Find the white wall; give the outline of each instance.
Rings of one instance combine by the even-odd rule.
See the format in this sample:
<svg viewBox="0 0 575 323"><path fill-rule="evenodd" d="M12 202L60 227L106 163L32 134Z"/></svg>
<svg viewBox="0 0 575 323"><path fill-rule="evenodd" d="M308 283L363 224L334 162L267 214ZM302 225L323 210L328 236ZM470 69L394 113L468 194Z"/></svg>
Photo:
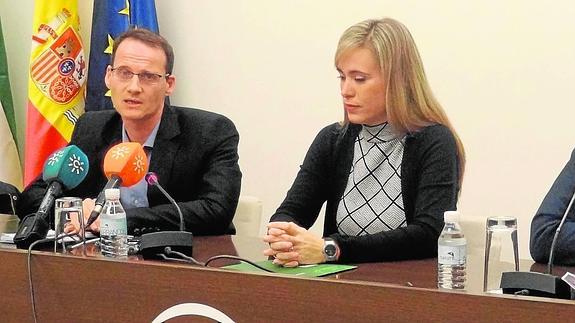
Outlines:
<svg viewBox="0 0 575 323"><path fill-rule="evenodd" d="M351 24L370 17L392 16L406 24L417 42L433 89L460 134L467 150L468 164L460 205L463 214L473 216L509 215L518 217L521 258L527 258L530 221L545 193L568 158L575 141L570 119L574 116L571 95L575 89L575 41L575 2L563 0L544 5L539 1L455 0L418 1L364 0L349 1L259 0L242 1L176 0L157 0L161 33L173 43L176 53L177 88L171 103L188 106L197 106L227 115L235 122L240 132L240 162L243 173L242 194L259 196L264 202L264 223L283 199L314 136L323 126L339 120L342 114L333 56L338 36ZM0 0L0 11L10 66L11 80L20 122L24 123L25 89L33 1ZM92 1L81 0L80 5L85 41L90 24ZM22 129L18 137L23 142Z"/></svg>

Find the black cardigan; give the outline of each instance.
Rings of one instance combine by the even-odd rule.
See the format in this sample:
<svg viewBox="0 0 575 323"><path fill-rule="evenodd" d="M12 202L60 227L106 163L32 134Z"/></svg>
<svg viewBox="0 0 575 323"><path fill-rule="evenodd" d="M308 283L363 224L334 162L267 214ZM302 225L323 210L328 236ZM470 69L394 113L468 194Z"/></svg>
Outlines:
<svg viewBox="0 0 575 323"><path fill-rule="evenodd" d="M347 236L337 233L336 216L338 205L346 186L353 159L354 141L361 129L361 125L351 124L343 127L336 123L326 127L317 135L308 152L297 176L285 199L269 221L290 221L306 228L311 227L317 218L323 203L327 201L324 236L329 236L336 240L341 250L339 262L366 262L435 257L437 253L437 240L443 227L443 212L447 210L455 210L459 191L459 173L456 141L449 129L442 125L432 125L407 135L401 168L401 177L402 193L406 216L407 226L371 235L357 236Z"/></svg>

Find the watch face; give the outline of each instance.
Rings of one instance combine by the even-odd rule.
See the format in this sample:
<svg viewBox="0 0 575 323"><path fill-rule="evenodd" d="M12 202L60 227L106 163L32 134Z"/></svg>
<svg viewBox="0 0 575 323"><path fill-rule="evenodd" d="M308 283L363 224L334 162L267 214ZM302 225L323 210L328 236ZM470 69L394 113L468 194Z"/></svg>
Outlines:
<svg viewBox="0 0 575 323"><path fill-rule="evenodd" d="M324 250L325 254L329 257L334 257L336 254L336 246L332 244L329 244L325 246Z"/></svg>

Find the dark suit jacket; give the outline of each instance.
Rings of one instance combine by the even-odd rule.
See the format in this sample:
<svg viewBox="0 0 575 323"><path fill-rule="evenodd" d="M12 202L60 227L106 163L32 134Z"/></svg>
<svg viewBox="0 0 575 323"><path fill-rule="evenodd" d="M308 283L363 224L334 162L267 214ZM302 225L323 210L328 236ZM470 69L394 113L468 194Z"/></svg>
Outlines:
<svg viewBox="0 0 575 323"><path fill-rule="evenodd" d="M549 259L552 242L556 231L575 191L575 150L573 150L570 159L556 179L536 213L531 224L530 247L530 252L533 259L537 262L548 263ZM575 265L575 206L572 206L566 218L557 240L554 253L554 264L569 265Z"/></svg>
<svg viewBox="0 0 575 323"><path fill-rule="evenodd" d="M213 113L196 109L165 106L153 148L149 169L158 175L160 184L178 203L183 213L186 230L198 235L236 233L232 223L240 192L241 180L237 150L239 135L233 123L226 117ZM120 115L114 110L87 112L79 119L75 127L70 144L76 144L88 157L90 162L88 175L80 186L63 194L85 198L95 198L107 182L102 168L104 156L110 147L121 142L122 121ZM179 230L179 217L177 211L156 187L148 187L149 208L135 208L127 210L128 232L136 235L147 232L161 230ZM36 211L45 192L46 184L40 177L23 191L18 214L22 218L26 215Z"/></svg>

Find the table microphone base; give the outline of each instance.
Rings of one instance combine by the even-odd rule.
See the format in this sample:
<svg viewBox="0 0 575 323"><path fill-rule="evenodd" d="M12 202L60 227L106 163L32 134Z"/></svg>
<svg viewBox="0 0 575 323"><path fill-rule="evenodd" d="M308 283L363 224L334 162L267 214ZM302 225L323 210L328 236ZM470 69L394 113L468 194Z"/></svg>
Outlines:
<svg viewBox="0 0 575 323"><path fill-rule="evenodd" d="M144 259L163 259L157 254L163 254L166 247L170 247L174 251L180 252L188 256L192 256L193 246L193 236L191 232L181 231L162 231L158 232L143 234L140 241L140 251Z"/></svg>
<svg viewBox="0 0 575 323"><path fill-rule="evenodd" d="M501 287L504 294L515 294L564 299L572 299L575 295L569 285L563 280L556 276L535 272L503 272L501 280Z"/></svg>

